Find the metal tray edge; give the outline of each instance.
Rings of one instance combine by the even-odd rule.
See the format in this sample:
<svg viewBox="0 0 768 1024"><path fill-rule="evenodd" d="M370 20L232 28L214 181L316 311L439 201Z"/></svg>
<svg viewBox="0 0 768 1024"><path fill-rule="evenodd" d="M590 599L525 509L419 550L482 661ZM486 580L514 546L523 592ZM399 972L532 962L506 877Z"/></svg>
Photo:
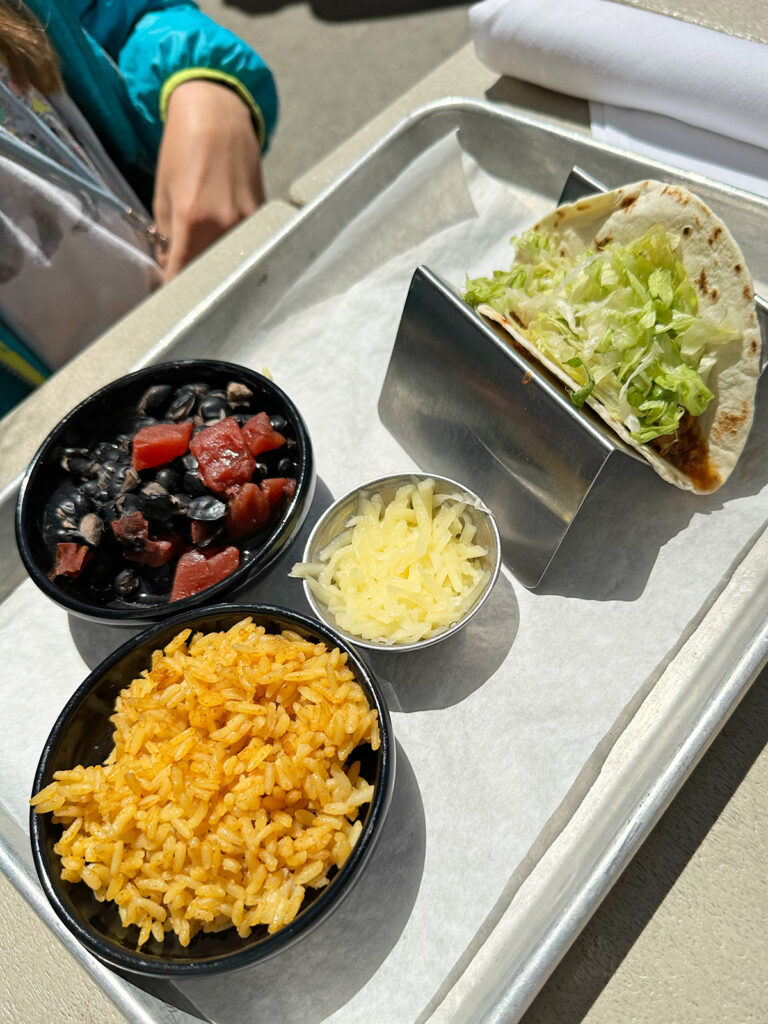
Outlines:
<svg viewBox="0 0 768 1024"><path fill-rule="evenodd" d="M768 659L768 527L753 542L712 605L687 638L617 738L603 764L598 777L571 818L537 863L488 937L428 1018L430 1024L511 1024L520 1018L695 768ZM727 634L741 653L729 660L720 641ZM615 817L621 811L621 828L612 831L607 806ZM590 836L586 857L583 836Z"/></svg>
<svg viewBox="0 0 768 1024"><path fill-rule="evenodd" d="M28 844L27 838L16 823L8 817L0 806L0 818L3 824L0 840L0 869L19 894L111 1001L132 1024L172 1024L173 1017L164 1014L162 1018L134 998L131 990L122 979L103 966L78 945L73 943L71 936L55 914L43 893L31 867L25 863L6 840L6 832L17 830Z"/></svg>

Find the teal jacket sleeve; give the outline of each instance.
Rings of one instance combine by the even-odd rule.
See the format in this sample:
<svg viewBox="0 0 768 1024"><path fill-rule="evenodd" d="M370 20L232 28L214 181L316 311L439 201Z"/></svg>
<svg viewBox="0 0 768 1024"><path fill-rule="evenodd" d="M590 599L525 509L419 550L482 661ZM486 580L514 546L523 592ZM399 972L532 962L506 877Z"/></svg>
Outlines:
<svg viewBox="0 0 768 1024"><path fill-rule="evenodd" d="M123 75L130 99L144 130L155 146L159 146L168 99L174 87L189 78L209 77L223 82L237 91L251 109L263 149L267 148L277 120L278 97L272 72L260 56L236 36L200 12L194 3L162 0L81 0L79 15L82 26L117 63Z"/></svg>

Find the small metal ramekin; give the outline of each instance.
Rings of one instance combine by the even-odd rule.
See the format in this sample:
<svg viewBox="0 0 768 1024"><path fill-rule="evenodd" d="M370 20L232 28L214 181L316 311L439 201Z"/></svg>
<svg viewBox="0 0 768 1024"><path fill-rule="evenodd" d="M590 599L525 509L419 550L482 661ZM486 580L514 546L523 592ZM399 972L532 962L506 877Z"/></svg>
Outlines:
<svg viewBox="0 0 768 1024"><path fill-rule="evenodd" d="M458 621L443 632L409 644L389 644L365 640L340 628L327 606L314 595L308 582L304 580L304 588L307 599L317 617L358 647L370 650L400 652L420 650L446 639L465 627L486 601L499 574L501 562L501 547L498 529L494 517L479 497L459 482L433 474L419 473L405 473L383 477L366 483L352 490L332 504L320 518L308 539L303 556L303 562L317 562L321 551L345 529L349 519L357 511L359 495L379 494L386 505L394 498L397 491L402 486L431 479L435 481L435 494L459 495L467 500L467 512L477 528L475 542L488 550L481 562L482 568L490 572L489 579L473 604Z"/></svg>

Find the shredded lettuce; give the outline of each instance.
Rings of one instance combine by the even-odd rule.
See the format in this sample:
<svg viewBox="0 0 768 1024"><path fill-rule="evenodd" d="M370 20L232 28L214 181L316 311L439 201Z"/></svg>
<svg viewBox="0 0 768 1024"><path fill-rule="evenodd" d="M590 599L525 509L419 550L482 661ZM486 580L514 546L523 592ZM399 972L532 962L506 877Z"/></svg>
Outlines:
<svg viewBox="0 0 768 1024"><path fill-rule="evenodd" d="M595 378L581 358L577 356L567 361L565 365L572 367L580 366L584 368L587 378L587 382L580 388L576 390L569 390L569 394L573 402L577 407L581 407L593 391L595 384Z"/></svg>
<svg viewBox="0 0 768 1024"><path fill-rule="evenodd" d="M596 252L587 249L576 257L556 255L547 236L530 231L512 240L517 258L510 271L495 271L492 277L467 278L465 300L473 306L486 304L519 324L537 348L561 367L568 367L577 387L569 393L572 401L580 407L591 394L630 430L631 436L640 444L675 432L686 411L698 417L714 398L705 381L716 360L716 348L741 337L738 332L716 319L711 309L699 314L697 296L679 256L679 239L658 225L627 245L612 243Z"/></svg>

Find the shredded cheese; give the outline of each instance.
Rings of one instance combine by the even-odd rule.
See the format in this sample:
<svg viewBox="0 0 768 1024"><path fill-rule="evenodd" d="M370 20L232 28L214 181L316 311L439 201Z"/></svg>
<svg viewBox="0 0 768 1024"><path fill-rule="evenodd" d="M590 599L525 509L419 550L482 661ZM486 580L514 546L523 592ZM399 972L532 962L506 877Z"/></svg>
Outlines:
<svg viewBox="0 0 768 1024"><path fill-rule="evenodd" d="M385 505L380 495L361 495L357 514L350 518L344 531L321 551L318 562L296 564L289 575L306 580L315 597L327 607L341 630L367 641L402 645L433 637L449 629L469 610L488 582L491 573L479 562L489 552L474 542L476 530L465 499L458 495L436 495L434 479L400 487L391 503Z"/></svg>

